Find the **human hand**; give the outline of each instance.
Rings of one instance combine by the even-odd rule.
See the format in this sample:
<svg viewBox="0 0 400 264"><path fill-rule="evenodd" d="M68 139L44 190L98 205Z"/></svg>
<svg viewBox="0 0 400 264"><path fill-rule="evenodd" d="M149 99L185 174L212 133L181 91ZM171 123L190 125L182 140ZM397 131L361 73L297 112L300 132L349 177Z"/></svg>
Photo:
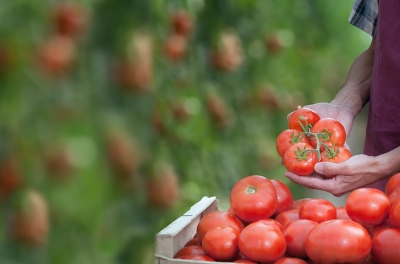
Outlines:
<svg viewBox="0 0 400 264"><path fill-rule="evenodd" d="M321 119L324 118L332 118L338 121L344 126L346 133L346 137L348 137L352 127L355 116L350 109L348 109L345 107L333 104L327 103L315 103L317 104L307 105L303 106L303 108L308 108L314 111L319 115ZM287 119L294 113L292 112L288 114ZM350 149L346 141L345 146L346 148ZM284 164L282 157L280 160L281 164Z"/></svg>
<svg viewBox="0 0 400 264"><path fill-rule="evenodd" d="M311 189L316 189L326 191L336 196L341 196L349 192L377 181L386 177L386 170L382 168L382 162L378 161L377 157L375 157L364 155L356 155L341 163L321 162L317 163L314 168L315 172L309 176L299 176L290 172L286 172L285 176L295 183L302 185Z"/></svg>
<svg viewBox="0 0 400 264"><path fill-rule="evenodd" d="M319 115L321 119L324 118L332 118L340 122L344 127L346 131L346 135L348 136L351 130L355 116L355 114L349 109L343 106L327 103L315 103L317 104L307 105L303 106L303 108L308 108L315 111ZM288 118L289 116L294 112L292 112L288 114Z"/></svg>

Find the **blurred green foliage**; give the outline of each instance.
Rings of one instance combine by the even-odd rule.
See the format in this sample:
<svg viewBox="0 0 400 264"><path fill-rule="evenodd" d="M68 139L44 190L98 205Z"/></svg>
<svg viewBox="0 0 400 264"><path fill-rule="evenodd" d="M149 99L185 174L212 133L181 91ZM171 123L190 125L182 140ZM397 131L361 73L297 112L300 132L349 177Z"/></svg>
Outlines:
<svg viewBox="0 0 400 264"><path fill-rule="evenodd" d="M54 17L58 1L15 0L0 2L0 152L2 160L13 157L24 188L33 189L42 194L49 206L49 236L46 245L27 246L13 239L9 230L10 214L13 209L12 196L1 202L0 225L0 263L153 263L154 235L180 215L203 196L217 196L224 210L229 207L229 192L236 181L248 175L256 174L283 181L289 185L296 199L308 196L306 189L293 185L283 177L284 169L275 150L275 138L286 126L286 115L299 105L331 100L343 83L352 61L366 46L364 36L347 22L352 3L347 1L188 0L165 1L161 0L96 0L68 1L81 7L88 22L79 36L56 47L49 55L52 59L73 54L69 67L57 72L41 54L50 40L58 34ZM149 197L150 188L148 179L161 176L154 172L154 164L160 162L174 168L179 181L179 195L175 203L153 206ZM186 53L176 61L171 60L165 46L173 31L171 21L174 11L185 9L194 23L193 30L181 40L187 45ZM145 85L130 85L119 79L125 69L119 68L120 62L133 60L142 67L147 61L150 78L144 78ZM212 62L213 51L231 49L231 69L220 70ZM109 135L116 131L123 143L109 143ZM227 47L221 44L221 36L228 33ZM274 35L277 43L267 44ZM127 147L131 140L135 147ZM113 147L117 153L113 161Z"/></svg>

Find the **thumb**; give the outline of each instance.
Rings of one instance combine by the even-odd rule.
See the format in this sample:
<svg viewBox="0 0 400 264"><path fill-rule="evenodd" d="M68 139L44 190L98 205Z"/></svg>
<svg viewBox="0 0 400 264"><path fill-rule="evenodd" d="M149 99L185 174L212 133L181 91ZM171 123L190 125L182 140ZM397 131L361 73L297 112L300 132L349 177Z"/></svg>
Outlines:
<svg viewBox="0 0 400 264"><path fill-rule="evenodd" d="M342 166L339 164L331 162L319 162L314 166L314 170L318 173L323 175L329 178L331 178L337 175L342 174Z"/></svg>

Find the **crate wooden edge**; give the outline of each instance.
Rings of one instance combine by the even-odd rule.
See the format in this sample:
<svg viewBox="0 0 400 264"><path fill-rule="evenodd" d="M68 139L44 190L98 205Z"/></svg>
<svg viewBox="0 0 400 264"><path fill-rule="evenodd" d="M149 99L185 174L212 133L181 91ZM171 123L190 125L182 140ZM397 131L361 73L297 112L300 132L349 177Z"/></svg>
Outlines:
<svg viewBox="0 0 400 264"><path fill-rule="evenodd" d="M218 200L214 197L205 197L191 207L190 210L167 226L156 235L155 264L171 264L194 263L218 263L216 262L210 262L185 260L173 259L173 255L187 243L195 234L198 223L203 216L211 212L218 211Z"/></svg>

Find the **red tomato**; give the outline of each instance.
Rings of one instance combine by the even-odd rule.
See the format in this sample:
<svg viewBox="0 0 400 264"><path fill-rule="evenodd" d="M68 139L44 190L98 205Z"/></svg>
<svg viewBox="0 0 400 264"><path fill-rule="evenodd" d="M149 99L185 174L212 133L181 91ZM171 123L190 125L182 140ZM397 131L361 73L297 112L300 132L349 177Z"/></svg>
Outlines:
<svg viewBox="0 0 400 264"><path fill-rule="evenodd" d="M289 129L294 129L300 131L305 131L309 131L310 127L314 125L316 122L320 120L320 116L314 111L310 109L306 108L299 108L291 114L288 119L288 125ZM304 130L303 130L302 125L306 129Z"/></svg>
<svg viewBox="0 0 400 264"><path fill-rule="evenodd" d="M277 207L273 215L273 217L284 211L292 209L294 203L294 199L292 194L290 190L287 185L282 182L278 180L271 180L271 181L274 186L276 190L277 196Z"/></svg>
<svg viewBox="0 0 400 264"><path fill-rule="evenodd" d="M193 245L189 246L186 246L179 250L174 256L174 258L178 258L182 256L189 255L205 255L205 253L203 247L198 245Z"/></svg>
<svg viewBox="0 0 400 264"><path fill-rule="evenodd" d="M198 238L194 238L190 240L185 244L185 246L196 245L200 245L199 242Z"/></svg>
<svg viewBox="0 0 400 264"><path fill-rule="evenodd" d="M398 200L400 200L400 187L396 189L389 194L391 195L388 195L389 200L391 205L392 205Z"/></svg>
<svg viewBox="0 0 400 264"><path fill-rule="evenodd" d="M335 219L337 215L335 206L329 201L328 200L320 199L315 198L305 202L300 208L299 211L299 218L302 219L307 219L319 223L330 220Z"/></svg>
<svg viewBox="0 0 400 264"><path fill-rule="evenodd" d="M238 230L239 232L243 230L244 226L240 219L239 219L234 215L230 213L226 212L222 212L216 211L217 212L212 212L203 217L200 221L197 227L197 233L200 244L202 243L202 240L207 231L215 227L222 226L230 226Z"/></svg>
<svg viewBox="0 0 400 264"><path fill-rule="evenodd" d="M55 23L59 34L74 38L78 36L84 32L87 28L88 24L88 15L87 11L85 7L79 4L67 3L63 2L65 3L58 5L55 11Z"/></svg>
<svg viewBox="0 0 400 264"><path fill-rule="evenodd" d="M286 248L286 243L285 238L282 232L275 228L261 223L252 223L244 228L239 237L239 247L240 251L247 259L260 262L272 262L280 258L284 255Z"/></svg>
<svg viewBox="0 0 400 264"><path fill-rule="evenodd" d="M230 194L230 203L235 215L243 221L249 223L258 220L268 218L275 212L277 205L277 196L275 188L271 181L263 176L253 175L254 176L249 176L238 181L234 186Z"/></svg>
<svg viewBox="0 0 400 264"><path fill-rule="evenodd" d="M291 209L293 210L288 210L281 213L276 216L275 219L278 222L285 228L288 224L296 220L299 220L299 210L295 209Z"/></svg>
<svg viewBox="0 0 400 264"><path fill-rule="evenodd" d="M375 236L372 240L372 245L371 254L373 258L377 263L382 264L391 264L398 263L400 259L400 230L393 228L389 228L384 230L383 230L375 235Z"/></svg>
<svg viewBox="0 0 400 264"><path fill-rule="evenodd" d="M234 263L245 263L256 264L258 263L247 259L238 259L240 260L235 260Z"/></svg>
<svg viewBox="0 0 400 264"><path fill-rule="evenodd" d="M187 49L187 40L184 36L176 34L171 34L165 41L164 47L165 51L165 55L168 56L166 57L172 61L180 61L185 57Z"/></svg>
<svg viewBox="0 0 400 264"><path fill-rule="evenodd" d="M275 264L307 264L307 262L299 258L298 258L284 257L286 258L282 258L272 263Z"/></svg>
<svg viewBox="0 0 400 264"><path fill-rule="evenodd" d="M395 189L400 188L400 172L395 174L389 179L389 180L386 185L386 187L385 191L387 195L390 195Z"/></svg>
<svg viewBox="0 0 400 264"><path fill-rule="evenodd" d="M382 230L386 229L390 227L390 221L386 219L384 222L378 225L370 226L370 228L367 228L367 230L372 238L378 233Z"/></svg>
<svg viewBox="0 0 400 264"><path fill-rule="evenodd" d="M284 234L286 241L287 245L286 252L287 253L292 256L302 258L306 258L307 254L305 250L305 241L307 236L312 228L319 224L313 221L304 219L299 219L301 220L296 220L288 224L285 229Z"/></svg>
<svg viewBox="0 0 400 264"><path fill-rule="evenodd" d="M179 257L176 259L185 259L189 260L206 261L216 261L210 257L209 257L205 255L186 255L184 256Z"/></svg>
<svg viewBox="0 0 400 264"><path fill-rule="evenodd" d="M305 247L308 257L313 261L317 263L343 263L347 262L352 263L356 263L365 259L370 252L371 246L371 239L367 231L359 224L350 220L344 219L336 219L321 223L314 227L309 233L306 239Z"/></svg>
<svg viewBox="0 0 400 264"><path fill-rule="evenodd" d="M346 210L349 216L352 220L362 224L375 225L380 224L386 220L389 213L390 207L390 202L387 196L381 191L377 189L371 188L362 188L351 192L346 201Z"/></svg>
<svg viewBox="0 0 400 264"><path fill-rule="evenodd" d="M49 208L47 200L39 193L33 190L26 189L20 191L18 199L15 199L16 203L12 212L9 222L10 233L16 241L29 246L41 246L47 243L48 239L49 223Z"/></svg>
<svg viewBox="0 0 400 264"><path fill-rule="evenodd" d="M239 251L238 244L238 239L240 232L234 228L229 226L220 226L209 230L205 235L203 239L202 244L205 254L218 261L228 261L233 259L237 255Z"/></svg>
<svg viewBox="0 0 400 264"><path fill-rule="evenodd" d="M284 228L280 223L273 219L261 219L263 220L259 220L252 223L262 223L273 227L276 228L282 232L284 231Z"/></svg>
<svg viewBox="0 0 400 264"><path fill-rule="evenodd" d="M293 209L299 209L302 204L307 201L311 199L314 199L312 198L301 198L303 199L299 199L295 201L294 202L292 210Z"/></svg>
<svg viewBox="0 0 400 264"><path fill-rule="evenodd" d="M292 129L288 129L283 131L278 135L278 136L276 140L276 147L278 154L282 157L283 157L287 149L291 146L298 143L305 143L310 144L308 139L304 134L297 130Z"/></svg>
<svg viewBox="0 0 400 264"><path fill-rule="evenodd" d="M314 171L314 165L318 162L317 155L312 146L306 143L300 143L290 146L285 153L283 160L285 166L288 171L301 176L311 175Z"/></svg>
<svg viewBox="0 0 400 264"><path fill-rule="evenodd" d="M243 257L243 255L239 250L239 252L234 258L234 260L237 260L246 259L244 255Z"/></svg>
<svg viewBox="0 0 400 264"><path fill-rule="evenodd" d="M76 55L76 44L70 38L62 36L53 36L46 40L40 48L38 56L38 60L43 70L50 74L58 75L67 72L71 68Z"/></svg>
<svg viewBox="0 0 400 264"><path fill-rule="evenodd" d="M400 229L400 201L396 201L391 207L389 215L390 226L393 228L397 228Z"/></svg>
<svg viewBox="0 0 400 264"><path fill-rule="evenodd" d="M340 163L352 157L350 150L344 147L334 147L326 149L321 153L321 162L327 162Z"/></svg>
<svg viewBox="0 0 400 264"><path fill-rule="evenodd" d="M173 14L171 18L171 23L175 33L179 34L183 36L187 36L193 31L194 23L193 19L191 14L185 10L176 10Z"/></svg>
<svg viewBox="0 0 400 264"><path fill-rule="evenodd" d="M323 143L329 147L332 147L333 145L341 147L344 146L346 139L346 132L342 124L338 121L331 118L324 118L317 121L314 125L311 130L312 133L320 133L321 138L319 138L319 142ZM315 148L317 147L317 142L313 136L309 137L311 146Z"/></svg>
<svg viewBox="0 0 400 264"><path fill-rule="evenodd" d="M4 160L0 162L0 201L5 200L13 194L23 183L19 166L17 162L14 158L9 157Z"/></svg>
<svg viewBox="0 0 400 264"><path fill-rule="evenodd" d="M376 264L376 263L373 259L370 253L367 258L360 262L357 262L357 264Z"/></svg>
<svg viewBox="0 0 400 264"><path fill-rule="evenodd" d="M339 206L341 207L336 207L337 216L335 217L338 219L346 219L351 220L351 219L348 215L346 209L346 207L344 206Z"/></svg>

